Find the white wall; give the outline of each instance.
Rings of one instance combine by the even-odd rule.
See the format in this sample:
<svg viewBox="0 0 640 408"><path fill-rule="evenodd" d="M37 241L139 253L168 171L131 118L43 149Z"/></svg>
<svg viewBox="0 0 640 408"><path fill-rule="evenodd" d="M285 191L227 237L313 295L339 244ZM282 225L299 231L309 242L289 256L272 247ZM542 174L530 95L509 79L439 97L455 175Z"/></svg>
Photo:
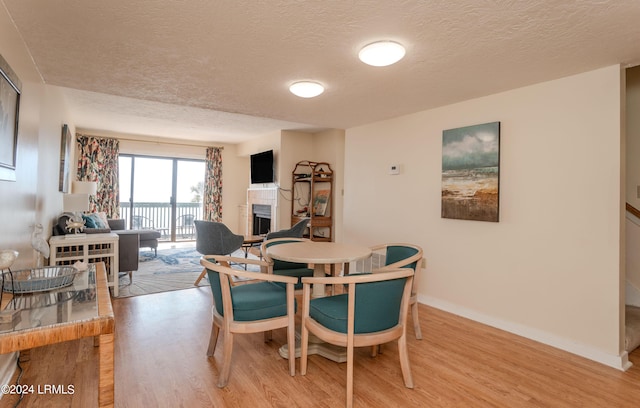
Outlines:
<svg viewBox="0 0 640 408"><path fill-rule="evenodd" d="M638 209L640 209L640 172L640 79L640 65L626 70L626 105L627 109L626 122L626 193L626 201Z"/></svg>
<svg viewBox="0 0 640 408"><path fill-rule="evenodd" d="M626 70L626 175L626 202L640 210L640 200L638 188L640 188L640 65ZM626 304L640 306L640 221L632 216L626 223Z"/></svg>
<svg viewBox="0 0 640 408"><path fill-rule="evenodd" d="M279 182L280 192L278 198L278 217L279 221L276 226L276 230L284 229L291 227L292 203L292 199L299 199L292 190L292 173L296 164L300 161L305 160L309 160L313 152L313 143L314 135L309 133L290 131L282 131L279 159L279 164L280 184Z"/></svg>
<svg viewBox="0 0 640 408"><path fill-rule="evenodd" d="M0 53L23 83L20 107L16 178L16 182L0 181L0 224L2 228L0 235L0 249L15 249L21 253L12 270L33 267L36 262L36 256L30 245L30 239L33 223L42 223L45 230L46 239L50 233L50 227L54 214L59 214L62 207L62 195L58 191L58 179L60 144L62 124L67 122L68 118L65 101L54 87L44 86L29 55L4 8L0 7ZM0 383L7 384L15 368L14 353L0 356Z"/></svg>
<svg viewBox="0 0 640 408"><path fill-rule="evenodd" d="M223 213L222 222L237 234L245 233L239 229L240 221L240 217L239 206L246 205L246 192L249 185L249 157L238 156L237 146L233 145L225 145L222 155L223 163Z"/></svg>
<svg viewBox="0 0 640 408"><path fill-rule="evenodd" d="M273 132L273 133L239 144L236 149L237 155L246 159L246 185L244 195L244 200L240 207L239 214L246 216L247 212L251 213L251 209L246 207L247 201L247 189L276 189L282 182L282 164L283 156L281 150L281 143L282 137L281 132ZM250 184L250 155L272 149L274 157L274 169L275 183ZM280 197L278 197L275 210L275 219L270 220L275 225L275 230L279 229L282 224L280 213ZM251 233L250 226L246 226L246 221L245 226L249 235Z"/></svg>
<svg viewBox="0 0 640 408"><path fill-rule="evenodd" d="M620 368L626 364L626 354L622 352L620 319L622 301L620 277L623 192L621 188L621 73L619 65L347 130L345 159L344 241L369 245L386 242L413 242L423 247L429 265L419 287L419 300ZM493 121L501 121L500 223L494 223L441 219L440 212L442 130ZM400 164L401 175L387 175L387 165Z"/></svg>
<svg viewBox="0 0 640 408"><path fill-rule="evenodd" d="M343 215L343 198L345 166L345 131L341 129L333 129L315 134L313 140L313 153L310 160L327 162L330 164L334 174L333 181L333 207L330 211L333 218L333 240L340 243L343 239L342 235Z"/></svg>

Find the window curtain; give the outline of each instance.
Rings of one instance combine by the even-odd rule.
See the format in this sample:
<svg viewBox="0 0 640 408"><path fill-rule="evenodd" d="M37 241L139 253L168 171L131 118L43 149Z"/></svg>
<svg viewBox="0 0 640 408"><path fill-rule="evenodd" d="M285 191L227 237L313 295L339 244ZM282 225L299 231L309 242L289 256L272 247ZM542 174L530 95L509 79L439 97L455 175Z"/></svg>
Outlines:
<svg viewBox="0 0 640 408"><path fill-rule="evenodd" d="M204 220L220 222L222 218L222 148L216 147L209 147L206 151L206 169L204 189Z"/></svg>
<svg viewBox="0 0 640 408"><path fill-rule="evenodd" d="M119 194L118 171L119 143L117 139L79 135L76 137L78 157L77 176L78 181L97 181L97 195L90 197L90 211L93 212L101 211L105 212L108 218L119 218Z"/></svg>

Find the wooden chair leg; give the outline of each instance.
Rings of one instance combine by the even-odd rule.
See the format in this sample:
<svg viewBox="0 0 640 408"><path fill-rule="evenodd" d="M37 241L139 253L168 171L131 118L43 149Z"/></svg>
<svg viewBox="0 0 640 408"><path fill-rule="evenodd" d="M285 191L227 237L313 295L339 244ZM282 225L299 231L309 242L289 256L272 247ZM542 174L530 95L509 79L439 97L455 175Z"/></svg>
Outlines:
<svg viewBox="0 0 640 408"><path fill-rule="evenodd" d="M421 329L420 325L418 311L418 304L416 300L411 306L411 313L413 321L415 335L416 339L422 340L422 337Z"/></svg>
<svg viewBox="0 0 640 408"><path fill-rule="evenodd" d="M287 334L288 354L290 373L291 376L295 376L295 363L296 357L295 334L295 300L294 285L287 284L287 315L288 319L287 324Z"/></svg>
<svg viewBox="0 0 640 408"><path fill-rule="evenodd" d="M204 268L196 280L194 284L196 286L198 286L200 281L203 279L206 273L206 268Z"/></svg>
<svg viewBox="0 0 640 408"><path fill-rule="evenodd" d="M220 389L227 385L230 374L231 362L232 351L233 345L233 334L227 330L224 334L224 345L222 367L220 373L219 380L217 385Z"/></svg>
<svg viewBox="0 0 640 408"><path fill-rule="evenodd" d="M353 408L353 381L354 361L353 363L354 355L354 347L347 347L347 376L346 399L346 408Z"/></svg>
<svg viewBox="0 0 640 408"><path fill-rule="evenodd" d="M410 366L407 346L406 341L406 333L398 339L398 345L400 361L401 369L405 386L408 388L414 388L414 386Z"/></svg>
<svg viewBox="0 0 640 408"><path fill-rule="evenodd" d="M272 330L269 330L264 332L264 342L266 343L271 341L272 339Z"/></svg>
<svg viewBox="0 0 640 408"><path fill-rule="evenodd" d="M292 321L290 326L287 329L288 342L289 361L290 375L295 377L295 364L296 356L295 333L295 327L293 321Z"/></svg>
<svg viewBox="0 0 640 408"><path fill-rule="evenodd" d="M308 352L308 348L309 332L305 325L305 321L302 321L301 326L301 350L300 371L301 375L306 375L307 365Z"/></svg>
<svg viewBox="0 0 640 408"><path fill-rule="evenodd" d="M207 356L212 356L214 355L218 337L220 329L216 324L212 323L212 327L211 331L209 344L207 352Z"/></svg>

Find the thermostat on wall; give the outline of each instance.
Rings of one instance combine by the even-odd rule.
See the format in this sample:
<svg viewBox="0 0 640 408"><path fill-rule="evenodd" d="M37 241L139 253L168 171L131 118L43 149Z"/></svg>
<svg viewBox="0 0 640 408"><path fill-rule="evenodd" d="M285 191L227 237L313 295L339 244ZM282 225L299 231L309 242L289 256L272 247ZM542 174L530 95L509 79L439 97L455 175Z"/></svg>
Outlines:
<svg viewBox="0 0 640 408"><path fill-rule="evenodd" d="M400 171L399 165L395 164L391 164L390 166L389 164L389 174L392 175L397 175L401 172Z"/></svg>

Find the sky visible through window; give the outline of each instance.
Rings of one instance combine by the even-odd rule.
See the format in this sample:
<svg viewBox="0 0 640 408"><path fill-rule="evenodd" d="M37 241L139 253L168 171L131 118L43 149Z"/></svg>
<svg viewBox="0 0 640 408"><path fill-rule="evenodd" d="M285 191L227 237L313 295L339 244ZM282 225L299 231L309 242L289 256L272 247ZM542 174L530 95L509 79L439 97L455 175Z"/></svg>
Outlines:
<svg viewBox="0 0 640 408"><path fill-rule="evenodd" d="M135 202L168 202L171 196L173 159L135 157L135 163L134 198ZM201 190L205 172L205 161L178 160L177 183L177 203L192 202L196 196L202 194ZM120 202L129 201L131 188L131 172L132 156L120 156L119 161ZM199 194L193 190L200 190Z"/></svg>

